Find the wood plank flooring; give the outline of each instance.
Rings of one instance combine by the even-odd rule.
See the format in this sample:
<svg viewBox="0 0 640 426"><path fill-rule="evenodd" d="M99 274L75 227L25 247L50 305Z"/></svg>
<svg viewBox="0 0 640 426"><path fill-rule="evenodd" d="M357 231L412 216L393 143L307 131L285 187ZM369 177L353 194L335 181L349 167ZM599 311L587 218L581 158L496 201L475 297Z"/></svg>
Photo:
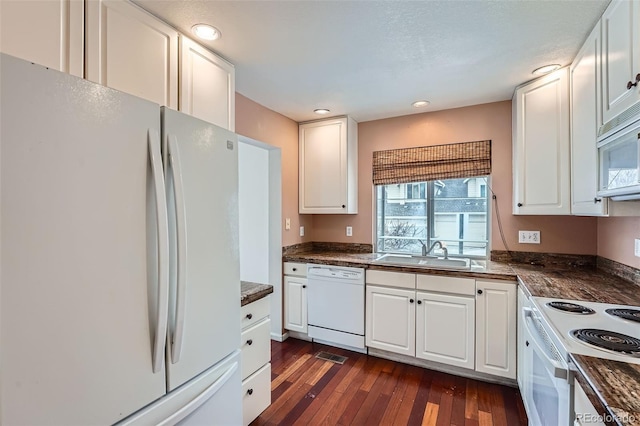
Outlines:
<svg viewBox="0 0 640 426"><path fill-rule="evenodd" d="M477 381L322 345L290 338L281 343L272 341L272 404L250 425L458 425L527 425L527 420L519 391L515 388ZM314 358L321 350L348 357L347 361L342 365Z"/></svg>

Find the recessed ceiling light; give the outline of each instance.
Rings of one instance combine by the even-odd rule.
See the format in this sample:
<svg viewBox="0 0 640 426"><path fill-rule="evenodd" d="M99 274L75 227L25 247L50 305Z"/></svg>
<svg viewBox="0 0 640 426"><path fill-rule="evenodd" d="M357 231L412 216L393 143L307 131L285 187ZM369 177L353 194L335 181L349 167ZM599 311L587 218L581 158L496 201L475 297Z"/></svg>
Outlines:
<svg viewBox="0 0 640 426"><path fill-rule="evenodd" d="M416 108L419 108L427 106L431 103L430 102L425 100L420 100L412 103L412 106Z"/></svg>
<svg viewBox="0 0 640 426"><path fill-rule="evenodd" d="M319 108L321 109L316 109L313 111L317 114L321 115L325 115L330 113L330 111L329 109Z"/></svg>
<svg viewBox="0 0 640 426"><path fill-rule="evenodd" d="M538 68L532 71L532 74L539 75L546 74L554 71L562 67L558 64L549 64L551 65L546 65Z"/></svg>
<svg viewBox="0 0 640 426"><path fill-rule="evenodd" d="M215 40L221 38L221 32L216 28L210 25L206 24L197 24L192 27L192 32L198 37L205 40Z"/></svg>

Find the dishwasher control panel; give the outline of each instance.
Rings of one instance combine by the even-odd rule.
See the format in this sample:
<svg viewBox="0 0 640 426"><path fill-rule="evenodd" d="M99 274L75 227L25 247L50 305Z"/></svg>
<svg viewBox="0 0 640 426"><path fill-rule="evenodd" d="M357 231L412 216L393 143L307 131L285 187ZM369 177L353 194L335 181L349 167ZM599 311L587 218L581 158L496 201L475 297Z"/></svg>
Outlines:
<svg viewBox="0 0 640 426"><path fill-rule="evenodd" d="M346 280L364 280L364 269L358 268L339 267L329 266L324 266L308 264L307 267L307 276L321 277L326 278L334 278Z"/></svg>

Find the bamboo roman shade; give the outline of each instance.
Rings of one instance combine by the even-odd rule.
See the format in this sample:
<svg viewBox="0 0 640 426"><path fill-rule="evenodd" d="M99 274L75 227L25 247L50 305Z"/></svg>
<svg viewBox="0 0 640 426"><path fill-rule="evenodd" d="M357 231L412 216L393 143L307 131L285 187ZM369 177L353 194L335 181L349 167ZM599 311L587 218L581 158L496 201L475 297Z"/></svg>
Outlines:
<svg viewBox="0 0 640 426"><path fill-rule="evenodd" d="M373 185L395 184L457 178L465 178L491 174L491 140L483 141L468 142L442 145L397 149L373 152Z"/></svg>

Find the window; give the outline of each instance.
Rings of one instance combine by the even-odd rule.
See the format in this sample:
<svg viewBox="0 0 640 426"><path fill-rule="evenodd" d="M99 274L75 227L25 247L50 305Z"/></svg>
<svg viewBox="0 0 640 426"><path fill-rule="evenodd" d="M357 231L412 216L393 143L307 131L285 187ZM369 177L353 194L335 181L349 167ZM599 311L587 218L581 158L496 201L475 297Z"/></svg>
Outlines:
<svg viewBox="0 0 640 426"><path fill-rule="evenodd" d="M442 241L446 246L450 255L456 255L486 258L488 249L488 214L487 177L440 180L416 183L376 185L376 207L377 251L402 253L421 254L422 240L429 248L434 241Z"/></svg>

